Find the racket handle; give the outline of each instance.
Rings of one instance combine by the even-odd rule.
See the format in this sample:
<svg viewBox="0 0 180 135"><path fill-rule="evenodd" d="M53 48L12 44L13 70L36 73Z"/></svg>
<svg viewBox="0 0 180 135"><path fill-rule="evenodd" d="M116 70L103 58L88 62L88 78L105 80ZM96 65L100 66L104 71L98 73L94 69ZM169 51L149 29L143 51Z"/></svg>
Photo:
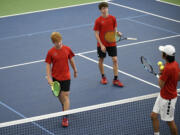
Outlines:
<svg viewBox="0 0 180 135"><path fill-rule="evenodd" d="M156 75L156 76L159 80L159 75L157 74Z"/></svg>
<svg viewBox="0 0 180 135"><path fill-rule="evenodd" d="M48 81L48 77L46 76L45 77ZM48 84L51 86L53 85L53 81L52 84Z"/></svg>
<svg viewBox="0 0 180 135"><path fill-rule="evenodd" d="M125 38L128 40L137 40L137 38Z"/></svg>

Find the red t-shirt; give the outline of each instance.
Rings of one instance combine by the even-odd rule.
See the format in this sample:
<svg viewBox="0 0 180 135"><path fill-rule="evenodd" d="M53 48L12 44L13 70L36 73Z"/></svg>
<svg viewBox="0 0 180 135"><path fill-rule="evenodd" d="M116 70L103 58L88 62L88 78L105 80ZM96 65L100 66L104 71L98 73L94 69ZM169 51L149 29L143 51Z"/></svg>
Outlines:
<svg viewBox="0 0 180 135"><path fill-rule="evenodd" d="M116 26L117 28L117 22L115 17L111 15L109 15L109 16L105 18L101 16L96 19L94 27L94 31L99 31L99 36L101 41L103 45L107 47L116 46L116 43L109 43L105 41L104 37L106 32L110 31L114 31L115 29ZM98 48L100 46L98 42L97 44Z"/></svg>
<svg viewBox="0 0 180 135"><path fill-rule="evenodd" d="M160 80L164 81L165 83L164 87L161 89L160 93L162 98L167 99L172 99L176 97L177 97L177 87L178 79L178 75L180 71L178 63L175 60L174 62L165 64L165 67L163 71L161 77L160 75Z"/></svg>
<svg viewBox="0 0 180 135"><path fill-rule="evenodd" d="M68 60L75 56L71 49L67 46L63 45L61 49L57 49L54 47L49 50L47 54L45 62L49 64L52 64L52 77L60 81L66 80L70 80L71 78L69 67L69 65Z"/></svg>

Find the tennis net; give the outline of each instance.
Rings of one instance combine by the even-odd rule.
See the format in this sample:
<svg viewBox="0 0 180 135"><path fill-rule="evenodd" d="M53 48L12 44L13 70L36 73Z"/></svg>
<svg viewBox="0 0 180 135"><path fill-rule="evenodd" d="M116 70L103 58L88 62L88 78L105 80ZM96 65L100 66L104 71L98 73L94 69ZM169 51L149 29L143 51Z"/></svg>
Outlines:
<svg viewBox="0 0 180 135"><path fill-rule="evenodd" d="M152 125L150 117L151 112L155 101L158 94L156 93L154 94L126 99L112 102L101 104L80 108L67 111L63 112L54 113L46 115L39 116L18 120L4 123L0 123L0 135L152 135L153 133ZM160 121L160 133L163 135L170 135L170 131L165 122ZM180 100L178 99L176 104L175 121L177 125L180 125ZM69 127L65 128L61 127L61 122L62 116L68 114L69 121Z"/></svg>

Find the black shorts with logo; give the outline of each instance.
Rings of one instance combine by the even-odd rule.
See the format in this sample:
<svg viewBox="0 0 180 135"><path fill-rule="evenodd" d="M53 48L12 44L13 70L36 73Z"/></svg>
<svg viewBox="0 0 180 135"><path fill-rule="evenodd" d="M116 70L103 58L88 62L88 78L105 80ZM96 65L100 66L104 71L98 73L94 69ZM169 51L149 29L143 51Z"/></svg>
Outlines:
<svg viewBox="0 0 180 135"><path fill-rule="evenodd" d="M113 47L106 47L106 52L107 52L109 56L113 57L117 56L117 47L115 46L111 46ZM97 53L99 58L105 58L106 57L106 53L102 52L101 48L99 47L97 47Z"/></svg>

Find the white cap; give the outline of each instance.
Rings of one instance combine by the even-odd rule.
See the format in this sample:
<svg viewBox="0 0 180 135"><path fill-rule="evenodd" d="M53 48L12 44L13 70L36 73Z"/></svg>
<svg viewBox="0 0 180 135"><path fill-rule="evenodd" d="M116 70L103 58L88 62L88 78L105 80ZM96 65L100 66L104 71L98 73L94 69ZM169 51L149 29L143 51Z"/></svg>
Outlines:
<svg viewBox="0 0 180 135"><path fill-rule="evenodd" d="M175 48L173 45L166 45L164 46L159 46L159 50L162 52L163 52L168 55L171 56L175 56L175 51L176 53Z"/></svg>

